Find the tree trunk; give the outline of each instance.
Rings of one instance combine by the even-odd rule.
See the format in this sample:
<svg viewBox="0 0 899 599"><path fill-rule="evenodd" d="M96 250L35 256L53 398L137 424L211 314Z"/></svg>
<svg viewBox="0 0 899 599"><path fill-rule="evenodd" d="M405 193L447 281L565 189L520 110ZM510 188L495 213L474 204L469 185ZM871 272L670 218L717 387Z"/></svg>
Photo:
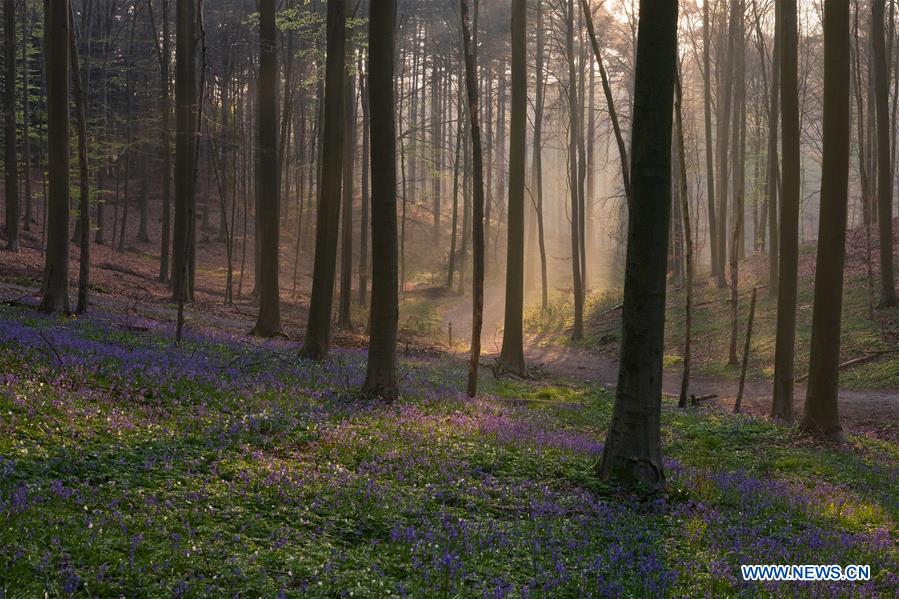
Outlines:
<svg viewBox="0 0 899 599"><path fill-rule="evenodd" d="M745 130L745 47L744 43L745 25L745 8L743 0L737 0L732 18L736 19L734 42L732 49L735 74L733 117L732 173L731 174L733 186L732 237L729 257L731 333L728 362L729 366L737 366L739 274L740 249L743 243L743 225Z"/></svg>
<svg viewBox="0 0 899 599"><path fill-rule="evenodd" d="M308 322L302 354L309 359L322 360L328 355L330 338L331 316L336 268L336 259L341 193L341 182L344 147L344 100L345 46L347 9L345 0L329 0L327 7L327 49L322 158L322 168L318 204L312 290L310 298Z"/></svg>
<svg viewBox="0 0 899 599"><path fill-rule="evenodd" d="M507 248L505 306L503 341L499 360L504 369L522 376L527 374L523 351L524 249L524 220L525 160L527 104L526 32L527 18L527 4L523 0L511 3L511 104Z"/></svg>
<svg viewBox="0 0 899 599"><path fill-rule="evenodd" d="M17 74L16 67L16 35L15 0L5 0L4 5L5 39L5 81L4 98L5 120L5 194L7 249L11 251L19 251L19 195L17 162L16 101L15 95Z"/></svg>
<svg viewBox="0 0 899 599"><path fill-rule="evenodd" d="M358 302L360 306L365 306L368 302L369 253L370 206L369 180L370 158L370 124L369 87L361 73L365 72L361 57L359 61L360 100L362 107L362 126L363 134L361 154L361 175L360 252L358 282ZM365 64L370 66L370 58ZM394 182L396 177L394 168Z"/></svg>
<svg viewBox="0 0 899 599"><path fill-rule="evenodd" d="M710 2L703 2L703 62L704 120L706 167L707 201L708 226L710 246L711 270L712 277L718 272L719 268L717 249L718 245L715 186L714 150L712 134L712 127L711 108L712 110L710 47L711 43L709 9Z"/></svg>
<svg viewBox="0 0 899 599"><path fill-rule="evenodd" d="M824 44L823 153L821 189L821 207L815 277L815 287L809 372L805 407L801 428L813 434L836 439L842 438L838 409L839 377L838 367L839 363L846 222L847 218L850 120L849 97L849 2L828 0L824 9Z"/></svg>
<svg viewBox="0 0 899 599"><path fill-rule="evenodd" d="M580 229L579 220L580 196L578 188L579 171L578 166L578 143L579 133L577 81L574 52L574 0L568 0L567 5L566 34L566 49L568 68L569 144L568 148L571 221L571 253L573 284L574 321L571 337L573 341L583 339L583 296L580 261Z"/></svg>
<svg viewBox="0 0 899 599"><path fill-rule="evenodd" d="M779 286L779 271L778 194L780 183L779 163L777 149L778 136L777 131L779 117L780 95L780 72L781 54L783 50L782 33L782 18L777 15L781 9L781 2L775 2L775 35L772 64L772 80L769 113L767 176L769 259L769 281L768 292L770 297L777 297Z"/></svg>
<svg viewBox="0 0 899 599"><path fill-rule="evenodd" d="M873 0L872 6L873 14L872 36L873 46L876 125L877 129L877 189L881 292L880 307L892 307L897 305L894 279L893 258L892 199L892 183L890 157L890 129L888 104L889 94L889 86L886 51L884 36L884 16L885 0Z"/></svg>
<svg viewBox="0 0 899 599"><path fill-rule="evenodd" d="M779 263L780 283L778 291L772 417L789 423L793 418L794 357L796 312L800 186L799 120L797 63L798 59L797 8L796 0L781 2L780 16L782 21L781 89L783 172L782 195L780 205L780 250Z"/></svg>
<svg viewBox="0 0 899 599"><path fill-rule="evenodd" d="M343 173L342 203L341 214L341 257L340 290L338 313L338 326L343 329L352 330L351 308L352 298L353 189L356 117L355 108L356 104L354 78L348 74L345 79L346 85L344 102L345 122Z"/></svg>
<svg viewBox="0 0 899 599"><path fill-rule="evenodd" d="M175 168L175 209L173 235L172 268L171 278L173 295L173 301L178 302L190 299L192 286L189 280L190 271L189 266L191 247L195 241L192 237L194 192L196 116L197 112L196 57L196 0L177 0L176 63L176 145Z"/></svg>
<svg viewBox="0 0 899 599"><path fill-rule="evenodd" d="M259 311L252 333L257 336L270 337L281 334L279 271L280 178L278 164L278 104L277 99L279 70L278 65L275 8L275 0L260 0L260 63L257 90L258 95L257 116L258 135L256 165L256 205L258 213L260 246Z"/></svg>
<svg viewBox="0 0 899 599"><path fill-rule="evenodd" d="M43 284L43 296L40 306L40 311L68 313L70 309L69 300L69 91L69 14L68 0L44 0L44 43L47 95L48 165L49 187L47 206L47 243Z"/></svg>
<svg viewBox="0 0 899 599"><path fill-rule="evenodd" d="M70 26L68 34L69 54L72 73L72 86L78 136L79 190L79 217L80 221L79 240L80 251L78 289L76 313L83 314L87 311L89 296L90 270L90 177L88 161L87 134L86 100L82 80L74 28ZM70 6L70 20L74 23L74 12Z"/></svg>
<svg viewBox="0 0 899 599"><path fill-rule="evenodd" d="M727 254L728 174L728 151L732 104L733 78L733 67L735 51L735 43L737 22L738 2L733 2L729 21L724 62L724 71L721 75L718 91L719 100L717 124L718 134L717 138L718 162L718 206L716 211L717 243L716 247L718 268L714 275L718 288L726 288L725 269Z"/></svg>
<svg viewBox="0 0 899 599"><path fill-rule="evenodd" d="M686 156L684 138L682 102L682 91L679 75L676 80L675 110L677 138L677 152L679 168L679 180L682 218L684 238L684 257L685 261L684 270L685 308L684 335L683 367L678 407L686 407L689 393L689 385L692 356L691 348L692 334L692 308L694 272L693 249L686 167Z"/></svg>
<svg viewBox="0 0 899 599"><path fill-rule="evenodd" d="M665 479L661 454L660 437L662 365L664 337L667 256L671 195L671 163L672 108L677 50L677 0L641 0L635 76L631 167L633 202L628 221L628 243L623 304L621 354L614 412L598 469L602 477L615 479L627 485L638 484L651 488L663 487Z"/></svg>
<svg viewBox="0 0 899 599"><path fill-rule="evenodd" d="M395 111L394 90L394 35L396 0L382 0L371 5L369 28L369 80L366 86L368 91L371 133L372 223L372 286L369 352L366 377L363 390L367 395L392 400L399 396L397 369L396 346L398 318L397 193Z"/></svg>
<svg viewBox="0 0 899 599"><path fill-rule="evenodd" d="M473 295L472 301L473 307L471 349L467 387L467 395L474 398L477 394L478 372L480 358L481 332L483 320L484 280L484 188L483 155L481 146L476 65L471 38L467 0L460 0L464 50L466 83L473 152L474 188L472 232L473 240L473 271L472 275Z"/></svg>

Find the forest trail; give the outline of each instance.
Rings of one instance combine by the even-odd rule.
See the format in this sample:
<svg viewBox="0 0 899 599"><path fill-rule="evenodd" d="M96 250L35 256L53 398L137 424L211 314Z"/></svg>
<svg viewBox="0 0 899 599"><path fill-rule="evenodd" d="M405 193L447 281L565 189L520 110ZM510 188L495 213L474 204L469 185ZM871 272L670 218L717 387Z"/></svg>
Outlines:
<svg viewBox="0 0 899 599"><path fill-rule="evenodd" d="M617 382L618 364L616 356L580 347L564 344L532 335L525 340L525 359L530 366L540 366L547 376L582 382L597 382L613 390ZM899 440L899 426L894 415L899 413L899 389L841 389L839 393L839 409L846 429L851 432L864 432L883 439ZM484 325L482 331L482 352L489 355L498 354L501 347L504 310L504 289L494 285L485 289L484 312ZM693 374L691 378L690 393L698 397L715 394L715 398L704 402L731 411L739 388L737 378ZM770 411L772 392L772 381L749 377L745 382L742 410L756 417L767 418ZM471 303L467 300L454 305L443 318L443 329L452 321L454 338L467 341L471 334ZM663 378L663 392L670 395L679 396L682 372L680 367L666 369ZM794 392L794 406L798 420L802 414L806 392L806 383L797 383Z"/></svg>

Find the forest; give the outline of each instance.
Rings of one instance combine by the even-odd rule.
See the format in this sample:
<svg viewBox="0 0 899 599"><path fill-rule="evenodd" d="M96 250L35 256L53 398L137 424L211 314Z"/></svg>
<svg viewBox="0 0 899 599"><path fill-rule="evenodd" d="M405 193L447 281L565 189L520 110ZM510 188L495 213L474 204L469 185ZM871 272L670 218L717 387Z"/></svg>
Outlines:
<svg viewBox="0 0 899 599"><path fill-rule="evenodd" d="M899 230L899 2L895 0L1 0L3 164L0 246L0 597L431 597L440 598L895 597L899 592L899 312L895 255Z"/></svg>

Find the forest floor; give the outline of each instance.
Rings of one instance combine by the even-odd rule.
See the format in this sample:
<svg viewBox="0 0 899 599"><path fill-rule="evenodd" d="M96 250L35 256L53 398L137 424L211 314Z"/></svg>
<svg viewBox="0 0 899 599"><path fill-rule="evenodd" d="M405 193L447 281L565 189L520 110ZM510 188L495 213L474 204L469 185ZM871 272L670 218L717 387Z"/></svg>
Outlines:
<svg viewBox="0 0 899 599"><path fill-rule="evenodd" d="M216 597L226 595L296 597L475 597L890 596L899 584L899 444L853 433L843 446L817 446L783 426L706 406L677 409L669 396L662 403L667 492L652 496L627 493L599 482L592 473L611 415L613 395L603 386L564 376L542 381L497 380L484 368L481 397L464 398L465 363L414 352L401 357L402 400L392 406L360 399L355 393L364 376L365 351L338 348L323 365L299 359L297 342L253 340L224 322L203 325L192 311L183 345L174 346L172 319L142 316L139 305L103 304L84 317L45 316L35 311L35 297L21 297L15 305L0 305L0 590L2 597L65 596L143 596ZM872 579L866 582L750 583L741 581L739 565L756 563L870 564Z"/></svg>

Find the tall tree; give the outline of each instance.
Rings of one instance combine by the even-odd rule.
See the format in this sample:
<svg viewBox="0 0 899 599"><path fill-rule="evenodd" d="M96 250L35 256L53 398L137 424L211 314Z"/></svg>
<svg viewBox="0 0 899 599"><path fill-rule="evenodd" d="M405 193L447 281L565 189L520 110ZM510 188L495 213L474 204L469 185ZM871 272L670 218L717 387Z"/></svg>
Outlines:
<svg viewBox="0 0 899 599"><path fill-rule="evenodd" d="M778 293L772 416L783 421L793 421L794 360L798 257L798 238L800 191L799 107L798 102L798 53L797 0L787 0L782 2L777 16L781 17L781 71L782 152L783 156L782 191L780 206L780 225L779 286Z"/></svg>
<svg viewBox="0 0 899 599"><path fill-rule="evenodd" d="M889 98L889 77L884 27L885 0L872 0L873 18L872 26L874 70L874 106L876 114L877 140L877 187L878 223L880 242L880 253L881 307L892 307L898 305L895 289L893 261L892 172L891 164Z"/></svg>
<svg viewBox="0 0 899 599"><path fill-rule="evenodd" d="M16 33L15 0L4 0L5 41L4 45L5 57L4 109L5 113L5 194L7 250L18 251L19 247L19 198L17 156L16 113L16 100L15 96L17 75L16 66Z"/></svg>
<svg viewBox="0 0 899 599"><path fill-rule="evenodd" d="M399 396L396 348L398 317L397 181L396 162L396 140L394 86L396 0L381 0L370 5L369 39L369 69L367 89L370 114L371 140L371 192L372 278L370 336L367 370L363 391L368 395L393 400Z"/></svg>
<svg viewBox="0 0 899 599"><path fill-rule="evenodd" d="M712 107L711 84L712 75L711 71L710 50L711 43L710 2L703 2L703 49L702 53L703 61L703 97L706 167L707 203L708 226L710 246L711 272L713 276L718 272L720 266L717 253L718 241L715 188L714 150L712 132Z"/></svg>
<svg viewBox="0 0 899 599"><path fill-rule="evenodd" d="M801 428L813 434L838 439L842 436L838 412L839 364L845 237L847 216L850 133L849 82L850 70L849 3L841 0L827 0L824 7L824 85L823 108L823 152L820 214L808 386Z"/></svg>
<svg viewBox="0 0 899 599"><path fill-rule="evenodd" d="M257 90L258 95L257 116L258 133L256 163L256 204L259 215L260 231L260 243L259 310L253 334L269 338L281 333L279 276L280 179L278 165L277 124L278 112L277 100L278 82L278 70L275 6L275 0L259 0L260 62Z"/></svg>
<svg viewBox="0 0 899 599"><path fill-rule="evenodd" d="M472 234L473 256L472 285L473 289L472 304L473 313L471 347L467 387L467 396L472 397L477 395L478 372L480 359L481 332L483 320L485 250L484 245L484 189L483 156L480 131L476 61L471 37L469 13L467 0L460 0L463 40L463 47L468 104L469 122L471 131L474 178L473 182L474 188L472 212ZM477 16L477 0L475 0L475 15Z"/></svg>
<svg viewBox="0 0 899 599"><path fill-rule="evenodd" d="M542 0L536 0L536 10L537 14L536 27L535 103L534 114L532 172L531 176L532 186L531 192L535 198L534 203L536 224L540 263L541 289L541 306L544 311L548 308L548 283L543 203L542 134L544 107L544 90L545 86L544 73L544 10Z"/></svg>
<svg viewBox="0 0 899 599"><path fill-rule="evenodd" d="M68 0L44 0L44 41L47 105L48 181L47 214L47 243L43 284L43 296L40 306L41 311L68 313L70 309L69 298L69 99L69 14Z"/></svg>
<svg viewBox="0 0 899 599"><path fill-rule="evenodd" d="M325 83L324 119L322 139L321 173L320 177L312 290L310 298L308 322L302 354L310 359L321 360L327 356L330 340L331 317L336 266L342 174L344 125L345 49L347 9L345 0L330 0L327 5L327 49Z"/></svg>
<svg viewBox="0 0 899 599"><path fill-rule="evenodd" d="M778 293L779 240L778 231L778 191L780 186L779 163L777 151L780 92L780 67L782 47L781 31L782 25L782 18L776 15L781 9L781 2L775 2L775 35L773 51L771 89L768 118L767 155L768 232L769 244L768 258L769 262L769 281L768 292L771 297L776 297Z"/></svg>
<svg viewBox="0 0 899 599"><path fill-rule="evenodd" d="M574 0L567 1L566 37L566 51L568 67L568 82L569 142L568 147L571 233L571 253L573 284L574 321L571 336L573 340L583 339L583 313L584 307L580 260L580 195L579 191L578 148L579 132L577 78L575 65L574 22L575 7Z"/></svg>
<svg viewBox="0 0 899 599"><path fill-rule="evenodd" d="M677 26L678 4L676 0L641 0L639 10L632 136L631 179L633 202L629 212L627 252L623 306L621 351L617 390L612 420L598 467L599 475L629 484L635 483L654 488L664 485L660 435L662 365L664 337L667 255L671 205L671 154L673 98L677 49Z"/></svg>
<svg viewBox="0 0 899 599"><path fill-rule="evenodd" d="M355 148L356 110L354 77L348 73L345 78L344 112L345 120L343 174L342 203L341 212L341 251L340 292L338 308L338 327L348 330L352 328L351 312L352 294L353 222L353 187Z"/></svg>
<svg viewBox="0 0 899 599"><path fill-rule="evenodd" d="M727 33L723 71L720 75L718 91L717 137L716 141L718 158L717 184L718 204L716 211L717 245L713 250L717 253L717 269L713 274L719 288L726 288L725 267L727 256L728 172L728 150L734 81L734 60L738 18L738 1L731 4L729 24Z"/></svg>
<svg viewBox="0 0 899 599"><path fill-rule="evenodd" d="M499 359L503 368L522 376L527 375L523 350L523 332L522 328L524 289L524 217L525 161L527 102L526 39L527 3L523 1L511 2L511 103L508 210L506 284L503 341Z"/></svg>
<svg viewBox="0 0 899 599"><path fill-rule="evenodd" d="M154 35L155 44L160 71L160 97L162 174L162 223L159 280L164 283L169 281L170 265L169 261L171 241L171 157L170 124L171 101L170 64L169 5L169 0L161 0L161 43L158 36ZM147 0L150 15L154 31L156 31L155 16L153 9L153 0Z"/></svg>
<svg viewBox="0 0 899 599"><path fill-rule="evenodd" d="M190 265L192 250L195 244L194 228L195 184L197 91L196 74L196 0L177 0L176 55L176 79L175 83L176 117L175 188L175 209L173 233L172 268L171 283L174 301L181 302L191 298L193 289Z"/></svg>
<svg viewBox="0 0 899 599"><path fill-rule="evenodd" d="M72 79L72 86L78 136L79 196L79 248L80 252L78 290L76 313L83 314L87 309L89 296L90 270L90 230L91 226L90 211L90 176L88 160L87 131L87 104L84 89L74 27L69 27L69 50ZM70 6L70 15L71 23L75 23L74 12Z"/></svg>
<svg viewBox="0 0 899 599"><path fill-rule="evenodd" d="M678 407L686 407L688 395L692 357L692 313L694 268L693 245L690 216L690 207L687 180L686 163L686 154L684 138L684 125L682 105L683 97L679 73L676 79L675 98L676 138L677 150L679 195L681 202L682 221L684 238L684 282L685 304L683 366L679 400Z"/></svg>

